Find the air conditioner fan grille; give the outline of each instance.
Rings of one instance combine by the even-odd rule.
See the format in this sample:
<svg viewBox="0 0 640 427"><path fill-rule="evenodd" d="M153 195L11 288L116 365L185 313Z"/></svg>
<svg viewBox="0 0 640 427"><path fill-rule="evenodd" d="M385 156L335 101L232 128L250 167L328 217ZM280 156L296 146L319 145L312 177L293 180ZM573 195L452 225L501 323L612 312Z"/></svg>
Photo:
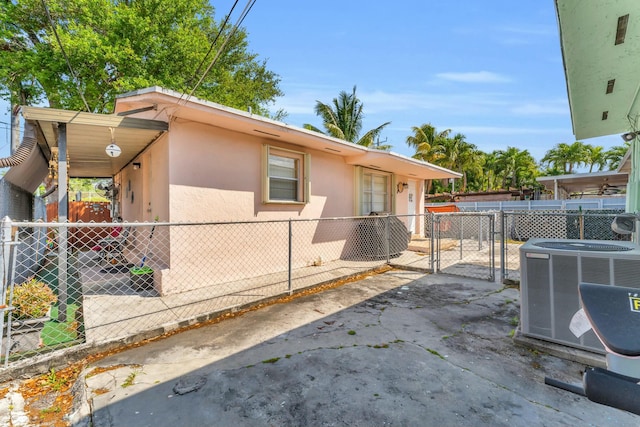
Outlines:
<svg viewBox="0 0 640 427"><path fill-rule="evenodd" d="M629 251L634 249L630 247L608 243L596 243L588 242L590 243L553 241L545 241L534 243L534 246L545 248L575 251L595 251L616 252Z"/></svg>

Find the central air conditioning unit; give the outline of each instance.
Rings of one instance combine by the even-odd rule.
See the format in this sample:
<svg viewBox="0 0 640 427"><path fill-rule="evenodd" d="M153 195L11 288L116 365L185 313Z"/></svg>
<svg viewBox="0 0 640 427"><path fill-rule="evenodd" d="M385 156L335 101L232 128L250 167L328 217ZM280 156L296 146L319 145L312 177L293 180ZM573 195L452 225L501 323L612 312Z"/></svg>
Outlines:
<svg viewBox="0 0 640 427"><path fill-rule="evenodd" d="M580 309L578 286L580 282L640 288L640 247L635 243L620 241L550 239L531 239L520 247L521 290L521 326L523 335L604 354L604 348L593 331L589 331L580 338L576 338L568 327L575 312Z"/></svg>

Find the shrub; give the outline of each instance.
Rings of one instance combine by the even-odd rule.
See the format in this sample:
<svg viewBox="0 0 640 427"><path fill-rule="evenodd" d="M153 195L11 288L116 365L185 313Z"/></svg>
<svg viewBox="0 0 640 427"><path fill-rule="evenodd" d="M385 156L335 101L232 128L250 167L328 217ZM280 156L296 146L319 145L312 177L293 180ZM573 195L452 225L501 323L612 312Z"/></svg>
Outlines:
<svg viewBox="0 0 640 427"><path fill-rule="evenodd" d="M33 278L25 282L14 287L12 304L15 309L14 316L21 319L37 318L46 316L50 308L57 300L56 296L48 285ZM7 299L10 297L7 294Z"/></svg>

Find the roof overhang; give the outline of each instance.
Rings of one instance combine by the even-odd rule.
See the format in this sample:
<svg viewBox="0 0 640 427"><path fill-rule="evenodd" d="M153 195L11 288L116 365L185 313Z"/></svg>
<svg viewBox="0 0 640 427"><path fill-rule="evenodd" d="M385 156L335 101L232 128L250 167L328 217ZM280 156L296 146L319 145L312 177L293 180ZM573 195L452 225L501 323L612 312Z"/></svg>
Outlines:
<svg viewBox="0 0 640 427"><path fill-rule="evenodd" d="M365 154L349 157L346 160L347 164L357 165L376 170L390 172L416 179L437 179L458 178L462 177L462 174L428 163L407 157L396 153L377 150L373 149L369 149Z"/></svg>
<svg viewBox="0 0 640 427"><path fill-rule="evenodd" d="M555 0L565 74L573 128L577 140L625 132L639 129L640 100L638 100L640 88L640 3L636 0L602 0L586 2L582 0Z"/></svg>
<svg viewBox="0 0 640 427"><path fill-rule="evenodd" d="M536 180L545 186L545 188L551 191L555 191L556 186L570 194L580 193L606 195L611 194L615 194L626 188L628 181L628 173L624 172L608 171L598 172L538 177Z"/></svg>
<svg viewBox="0 0 640 427"><path fill-rule="evenodd" d="M153 117L161 116L164 120L193 121L286 144L322 151L344 158L346 163L370 168L419 179L436 179L459 178L461 174L438 166L394 153L369 148L254 114L196 98L189 98L177 92L158 87L152 87L118 96L116 103L116 112L122 113L140 110L142 116ZM157 107L157 111L144 110L153 106Z"/></svg>
<svg viewBox="0 0 640 427"><path fill-rule="evenodd" d="M59 124L66 124L68 163L68 176L94 178L111 177L117 173L160 136L168 130L168 122L120 116L114 114L108 115L37 107L23 106L21 110L24 120L34 127L39 147L45 158L50 159L54 148L58 148ZM104 149L112 142L112 129L114 142L122 149L121 155L117 157L109 157Z"/></svg>

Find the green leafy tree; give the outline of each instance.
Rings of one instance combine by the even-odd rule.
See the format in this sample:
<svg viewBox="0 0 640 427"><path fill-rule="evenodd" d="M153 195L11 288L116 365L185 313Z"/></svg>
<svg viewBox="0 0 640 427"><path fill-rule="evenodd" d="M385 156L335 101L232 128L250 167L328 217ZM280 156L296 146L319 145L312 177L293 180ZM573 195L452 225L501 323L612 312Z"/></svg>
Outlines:
<svg viewBox="0 0 640 427"><path fill-rule="evenodd" d="M498 166L498 160L497 155L495 151L491 153L483 153L484 159L484 173L482 176L481 187L480 189L484 191L493 191L496 187L497 176L499 175Z"/></svg>
<svg viewBox="0 0 640 427"><path fill-rule="evenodd" d="M563 169L559 169L557 166L553 165L545 164L541 164L539 167L540 175L543 176L557 176L565 174L564 170Z"/></svg>
<svg viewBox="0 0 640 427"><path fill-rule="evenodd" d="M610 170L615 170L619 167L622 160L631 146L631 142L626 142L620 146L614 146L605 152L605 156L608 166Z"/></svg>
<svg viewBox="0 0 640 427"><path fill-rule="evenodd" d="M502 181L502 189L518 188L537 185L535 180L538 170L535 160L527 150L521 150L515 147L507 147L507 150L499 150L495 151L496 160Z"/></svg>
<svg viewBox="0 0 640 427"><path fill-rule="evenodd" d="M117 93L158 85L230 106L243 109L250 107L259 114L268 114L267 106L282 94L278 86L280 77L267 69L265 61L249 51L246 32L241 28L236 31L230 26L224 27L214 19L214 9L207 0L0 0L0 95L9 98L11 103L30 105L48 103L50 107L111 113ZM205 71L217 56L215 65L205 76Z"/></svg>
<svg viewBox="0 0 640 427"><path fill-rule="evenodd" d="M462 182L460 191L464 192L467 191L468 181L469 174L481 174L483 158L482 154L475 145L466 141L465 135L458 133L451 138L446 138L433 148L436 153L437 159L436 163L441 166L458 172L462 174Z"/></svg>
<svg viewBox="0 0 640 427"><path fill-rule="evenodd" d="M558 168L562 168L565 174L569 174L574 173L574 168L586 163L587 151L585 144L580 141L576 141L572 144L560 143L546 153L541 162Z"/></svg>
<svg viewBox="0 0 640 427"><path fill-rule="evenodd" d="M407 145L415 149L415 153L413 158L433 163L438 161L439 154L435 149L438 147L443 145L449 136L451 129L447 129L443 131L439 132L429 123L418 126L413 126L412 129L413 135L407 136L406 141Z"/></svg>
<svg viewBox="0 0 640 427"><path fill-rule="evenodd" d="M484 157L483 153L473 144L466 141L464 134L456 133L452 139L453 145L458 147L457 167L457 171L463 174L463 178L461 190L464 192L469 190L476 191L480 189L480 183L477 179L483 174Z"/></svg>
<svg viewBox="0 0 640 427"><path fill-rule="evenodd" d="M602 171L607 164L606 152L602 146L594 146L590 144L585 144L585 154L584 163L589 166L589 173L593 172L593 168L597 166L597 171Z"/></svg>
<svg viewBox="0 0 640 427"><path fill-rule="evenodd" d="M391 122L387 122L375 128L368 131L360 138L364 118L363 111L363 103L357 98L355 85L351 94L341 90L337 98L333 99L331 104L326 104L320 101L316 101L315 112L322 120L327 135L347 141L368 147L373 147L381 132ZM312 124L304 124L304 128L317 132L326 134ZM390 149L391 145L377 145L376 143L375 148L386 150Z"/></svg>

